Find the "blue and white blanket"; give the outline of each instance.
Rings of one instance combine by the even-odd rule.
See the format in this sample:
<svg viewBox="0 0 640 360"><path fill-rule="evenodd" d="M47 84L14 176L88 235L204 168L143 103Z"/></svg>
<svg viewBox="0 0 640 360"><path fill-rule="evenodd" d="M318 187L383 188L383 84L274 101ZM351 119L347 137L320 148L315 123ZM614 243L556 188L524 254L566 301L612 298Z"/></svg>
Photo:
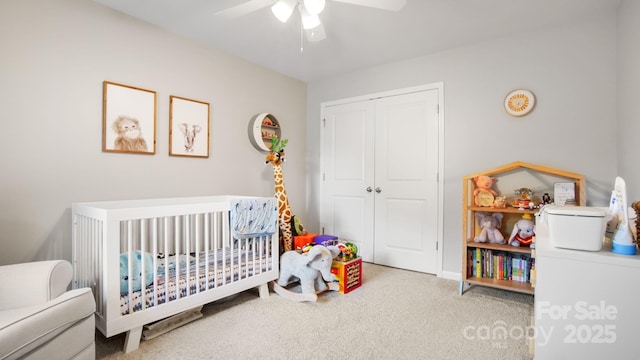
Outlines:
<svg viewBox="0 0 640 360"><path fill-rule="evenodd" d="M243 198L231 200L231 221L233 236L236 239L240 239L258 236L271 235L275 233L277 228L278 216L277 202L275 198Z"/></svg>

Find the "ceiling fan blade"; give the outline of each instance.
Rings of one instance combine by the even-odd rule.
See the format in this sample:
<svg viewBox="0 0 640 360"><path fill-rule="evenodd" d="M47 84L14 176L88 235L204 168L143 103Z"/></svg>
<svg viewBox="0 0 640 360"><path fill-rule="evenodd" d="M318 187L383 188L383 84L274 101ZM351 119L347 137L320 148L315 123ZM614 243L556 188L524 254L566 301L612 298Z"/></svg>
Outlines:
<svg viewBox="0 0 640 360"><path fill-rule="evenodd" d="M400 11L406 4L406 0L333 0L333 1L362 6L377 8L379 9L393 11Z"/></svg>
<svg viewBox="0 0 640 360"><path fill-rule="evenodd" d="M274 1L272 0L249 0L237 5L217 12L215 15L226 18L231 19L239 17L261 9L268 6L272 5Z"/></svg>

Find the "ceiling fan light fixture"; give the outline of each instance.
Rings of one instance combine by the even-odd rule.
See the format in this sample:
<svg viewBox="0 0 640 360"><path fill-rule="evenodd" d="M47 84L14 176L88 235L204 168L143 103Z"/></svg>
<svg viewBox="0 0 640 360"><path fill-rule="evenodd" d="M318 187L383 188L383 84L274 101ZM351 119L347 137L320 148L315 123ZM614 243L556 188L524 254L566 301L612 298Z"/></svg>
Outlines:
<svg viewBox="0 0 640 360"><path fill-rule="evenodd" d="M274 4L271 8L272 12L277 19L285 24L292 14L296 6L296 0L280 0Z"/></svg>
<svg viewBox="0 0 640 360"><path fill-rule="evenodd" d="M308 13L312 15L317 15L321 13L324 10L325 6L325 0L303 0L303 4Z"/></svg>
<svg viewBox="0 0 640 360"><path fill-rule="evenodd" d="M317 15L313 15L308 12L304 7L298 7L301 17L303 28L303 29L307 30L316 28L317 26L321 25L320 19Z"/></svg>

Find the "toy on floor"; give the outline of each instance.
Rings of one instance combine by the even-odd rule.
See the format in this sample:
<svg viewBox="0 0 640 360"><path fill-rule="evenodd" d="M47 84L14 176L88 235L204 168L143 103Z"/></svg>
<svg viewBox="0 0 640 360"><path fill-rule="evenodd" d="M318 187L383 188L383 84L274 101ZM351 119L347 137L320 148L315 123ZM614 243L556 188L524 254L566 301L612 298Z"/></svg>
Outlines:
<svg viewBox="0 0 640 360"><path fill-rule="evenodd" d="M476 185L476 188L473 193L474 201L475 206L483 206L488 207L493 205L495 198L498 194L495 190L491 189L493 185L498 179L489 177L489 176L480 175L473 178Z"/></svg>
<svg viewBox="0 0 640 360"><path fill-rule="evenodd" d="M317 294L327 290L339 291L339 286L335 281L337 280L331 270L333 258L339 255L339 249L335 246L326 246L316 245L311 248L307 253L301 253L294 250L285 252L280 258L280 277L273 285L274 291L281 296L294 301L317 301ZM300 282L301 288L301 294L284 288L289 284L291 280Z"/></svg>
<svg viewBox="0 0 640 360"><path fill-rule="evenodd" d="M291 220L292 230L292 236L298 236L308 234L308 233L304 228L298 216L294 215L293 215Z"/></svg>
<svg viewBox="0 0 640 360"><path fill-rule="evenodd" d="M289 251L294 249L294 233L297 235L302 235L306 233L299 219L294 216L290 207L284 184L283 177L282 163L285 161L285 155L284 148L289 141L286 139L281 140L273 136L271 150L266 157L266 164L270 163L273 167L275 188L275 196L278 202L278 223L280 231L281 252Z"/></svg>
<svg viewBox="0 0 640 360"><path fill-rule="evenodd" d="M509 244L516 247L523 246L529 246L532 244L535 234L535 225L531 215L527 213L528 214L523 214L522 219L518 220L514 225L513 230L509 239Z"/></svg>
<svg viewBox="0 0 640 360"><path fill-rule="evenodd" d="M499 229L502 225L503 213L493 213L491 216L481 212L477 212L475 215L477 219L479 225L482 229L480 233L474 239L475 242L479 242L483 243L487 242L492 243L505 244L505 240L502 234Z"/></svg>
<svg viewBox="0 0 640 360"><path fill-rule="evenodd" d="M358 249L356 245L350 242L345 242L347 243L338 243L337 246L340 252L338 257L342 260L340 261L346 262L355 259L357 256Z"/></svg>

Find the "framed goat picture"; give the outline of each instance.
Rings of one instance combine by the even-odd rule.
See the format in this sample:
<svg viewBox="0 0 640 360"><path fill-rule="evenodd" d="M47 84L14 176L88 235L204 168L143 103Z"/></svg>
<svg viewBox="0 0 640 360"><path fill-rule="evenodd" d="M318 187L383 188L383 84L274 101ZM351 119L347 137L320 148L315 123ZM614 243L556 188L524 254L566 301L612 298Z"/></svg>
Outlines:
<svg viewBox="0 0 640 360"><path fill-rule="evenodd" d="M175 96L170 96L169 156L209 157L209 142L210 108L209 103Z"/></svg>
<svg viewBox="0 0 640 360"><path fill-rule="evenodd" d="M156 114L156 92L127 85L104 81L103 86L103 152L115 152L149 154L155 154Z"/></svg>

